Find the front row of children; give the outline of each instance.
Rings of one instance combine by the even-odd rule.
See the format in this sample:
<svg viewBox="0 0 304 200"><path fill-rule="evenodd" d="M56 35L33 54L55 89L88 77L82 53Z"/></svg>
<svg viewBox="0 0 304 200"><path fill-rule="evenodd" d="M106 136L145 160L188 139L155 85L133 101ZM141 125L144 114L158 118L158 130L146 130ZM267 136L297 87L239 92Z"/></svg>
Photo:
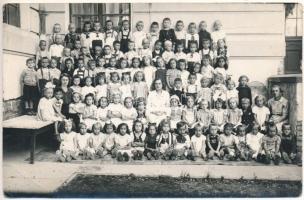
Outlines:
<svg viewBox="0 0 304 200"><path fill-rule="evenodd" d="M216 124L211 124L206 128L199 124L195 124L193 135L190 135L187 123L183 121L178 122L175 130L170 128L170 120L163 119L158 126L150 122L146 129L140 120L135 120L131 131L126 123L119 124L117 128L111 121L106 122L103 128L100 122L93 123L92 132L88 134L86 124L81 122L78 127L79 133L73 131L73 120L64 120L64 132L59 135L60 146L57 152L58 158L61 162L68 162L74 159L91 159L102 158L107 155L120 161L128 161L132 158L135 160L142 160L144 155L149 160L155 159L174 160L182 160L187 159L195 161L199 158L206 160L211 159L240 160L244 161L255 160L269 165L273 159L274 165L278 165L282 157L283 161L288 164L296 162L295 139L291 133L290 124L284 123L282 129L283 133L279 136L276 125L268 124L265 135L259 132L260 126L255 121L251 126L251 132L246 134L246 126L240 125L235 129L232 123L225 123L223 133L219 134L219 128Z"/></svg>

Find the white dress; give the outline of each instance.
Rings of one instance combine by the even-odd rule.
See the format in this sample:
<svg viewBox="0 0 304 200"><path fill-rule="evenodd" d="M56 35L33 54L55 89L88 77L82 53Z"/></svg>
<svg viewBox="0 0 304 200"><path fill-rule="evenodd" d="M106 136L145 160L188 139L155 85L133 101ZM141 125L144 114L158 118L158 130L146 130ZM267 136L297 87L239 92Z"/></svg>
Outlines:
<svg viewBox="0 0 304 200"><path fill-rule="evenodd" d="M112 112L117 112L122 113L122 111L124 107L123 105L119 103L120 104L116 104L113 103L109 104L108 109L108 110ZM116 127L121 123L122 123L122 119L117 117L112 118L110 119L112 122Z"/></svg>
<svg viewBox="0 0 304 200"><path fill-rule="evenodd" d="M156 123L158 124L160 121L164 119L170 115L170 96L168 92L163 90L162 91L161 93L157 93L156 91L151 91L149 95L148 94L147 102L146 115L149 121L149 122ZM162 114L158 115L151 112L163 112Z"/></svg>
<svg viewBox="0 0 304 200"><path fill-rule="evenodd" d="M132 130L133 122L136 118L137 117L137 113L136 109L132 107L133 108L128 108L124 107L121 111L122 115L122 122L127 124L129 128L129 130ZM134 117L134 119L125 119L127 118L131 118Z"/></svg>
<svg viewBox="0 0 304 200"><path fill-rule="evenodd" d="M97 110L97 117L98 123L99 121L102 125L103 127L105 124L105 123L108 119L107 115L108 113L108 107L103 108L99 107Z"/></svg>
<svg viewBox="0 0 304 200"><path fill-rule="evenodd" d="M118 134L117 133L114 137L115 144L118 145L119 145L120 148L125 148L129 145L128 144L132 142L132 139L130 135L128 134L122 135ZM130 148L126 148L128 149L118 149L117 153L118 152L122 153L126 153L130 156L132 156L132 149Z"/></svg>
<svg viewBox="0 0 304 200"><path fill-rule="evenodd" d="M74 142L74 139L76 135L76 133L72 131L73 132L67 133L65 132L60 134L60 137L61 141L59 149L62 151L74 151L76 150Z"/></svg>
<svg viewBox="0 0 304 200"><path fill-rule="evenodd" d="M40 99L38 106L37 112L37 116L38 120L45 121L59 121L63 119L59 117L56 117L54 108L53 107L54 101L55 103L55 98L48 99L44 97Z"/></svg>
<svg viewBox="0 0 304 200"><path fill-rule="evenodd" d="M98 100L102 97L107 97L107 84L103 84L105 85L98 85L95 87L96 95L96 101L100 101Z"/></svg>
<svg viewBox="0 0 304 200"><path fill-rule="evenodd" d="M145 80L147 84L148 88L149 90L153 82L153 78L154 80L156 69L157 71L156 67L152 66L147 66L145 67L144 67L143 71L145 76Z"/></svg>
<svg viewBox="0 0 304 200"><path fill-rule="evenodd" d="M78 151L82 152L86 151L88 147L88 141L91 135L87 133L83 135L82 135L79 133L77 133L76 136L76 142L77 146L78 150L77 148L78 152L80 152Z"/></svg>
<svg viewBox="0 0 304 200"><path fill-rule="evenodd" d="M199 137L198 137L195 135L194 134L191 138L191 143L194 148L195 149L191 149L198 155L199 155L203 152L205 153L206 150L202 148L205 147L206 147L206 136L202 135Z"/></svg>

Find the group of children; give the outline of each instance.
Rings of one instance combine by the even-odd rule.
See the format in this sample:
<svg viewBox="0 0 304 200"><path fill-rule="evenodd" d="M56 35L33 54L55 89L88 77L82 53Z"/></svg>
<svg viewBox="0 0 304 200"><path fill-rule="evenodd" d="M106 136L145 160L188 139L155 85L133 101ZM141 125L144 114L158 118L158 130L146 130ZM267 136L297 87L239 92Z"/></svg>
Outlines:
<svg viewBox="0 0 304 200"><path fill-rule="evenodd" d="M283 96L279 86L272 86L273 98L267 101L264 96L258 95L253 99L247 75L240 76L237 87L228 71L229 57L225 32L220 21L215 21L212 34L206 30L207 26L205 21L200 22L198 31L195 23L191 22L186 33L183 21L177 21L175 30L171 28L171 19L164 18L161 31L157 22L151 24L149 34L143 31L144 23L140 21L136 23L136 30L132 33L127 20L123 21L118 33L114 30L113 22L108 19L102 32L100 22L85 22L82 33L78 35L74 24L69 24L69 33L62 39L60 24L54 24L54 33L47 39L41 39L35 60L31 58L26 61L27 68L22 74L23 92L26 114L35 115L41 120L50 120L56 122L56 134L60 142L58 157L61 161L69 161L73 159L90 159L101 158L108 154L122 162L130 159L141 160L145 155L149 160L162 158L166 160L186 159L195 160L199 157L205 160L216 158L234 160L257 160L268 164L272 159L277 165L281 158L287 163L293 163L296 157L295 138L288 123L288 102ZM168 93L168 115L156 123L146 116L146 105L148 97L155 88L156 81L161 81L164 94ZM63 130L57 125L63 123Z"/></svg>

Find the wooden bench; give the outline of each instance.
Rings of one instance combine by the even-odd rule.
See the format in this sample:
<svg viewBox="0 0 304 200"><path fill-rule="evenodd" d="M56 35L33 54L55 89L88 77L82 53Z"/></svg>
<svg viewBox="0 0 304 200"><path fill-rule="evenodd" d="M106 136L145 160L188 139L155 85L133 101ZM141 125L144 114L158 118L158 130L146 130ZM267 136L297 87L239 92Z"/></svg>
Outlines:
<svg viewBox="0 0 304 200"><path fill-rule="evenodd" d="M3 129L3 132L8 132L6 133L12 132L16 133L25 134L31 136L30 160L30 164L34 164L35 151L36 143L36 136L42 133L44 133L48 131L53 129L54 125L54 122L50 121L41 121L37 120L36 116L23 115L18 117L3 121L2 125Z"/></svg>

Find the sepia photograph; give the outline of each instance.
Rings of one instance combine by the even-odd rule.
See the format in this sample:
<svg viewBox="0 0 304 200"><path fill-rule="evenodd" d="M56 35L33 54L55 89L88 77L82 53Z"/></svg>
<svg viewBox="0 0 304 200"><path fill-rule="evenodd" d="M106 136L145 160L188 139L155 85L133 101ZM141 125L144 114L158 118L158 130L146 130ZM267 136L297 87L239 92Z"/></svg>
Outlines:
<svg viewBox="0 0 304 200"><path fill-rule="evenodd" d="M2 14L1 68L2 74L2 189L4 198L215 198L246 198L250 197L261 198L279 197L302 198L302 138L303 88L302 71L303 5L296 2L250 2L246 1L230 2L188 2L168 1L161 2L145 1L139 2L87 1L15 1L1 2Z"/></svg>

